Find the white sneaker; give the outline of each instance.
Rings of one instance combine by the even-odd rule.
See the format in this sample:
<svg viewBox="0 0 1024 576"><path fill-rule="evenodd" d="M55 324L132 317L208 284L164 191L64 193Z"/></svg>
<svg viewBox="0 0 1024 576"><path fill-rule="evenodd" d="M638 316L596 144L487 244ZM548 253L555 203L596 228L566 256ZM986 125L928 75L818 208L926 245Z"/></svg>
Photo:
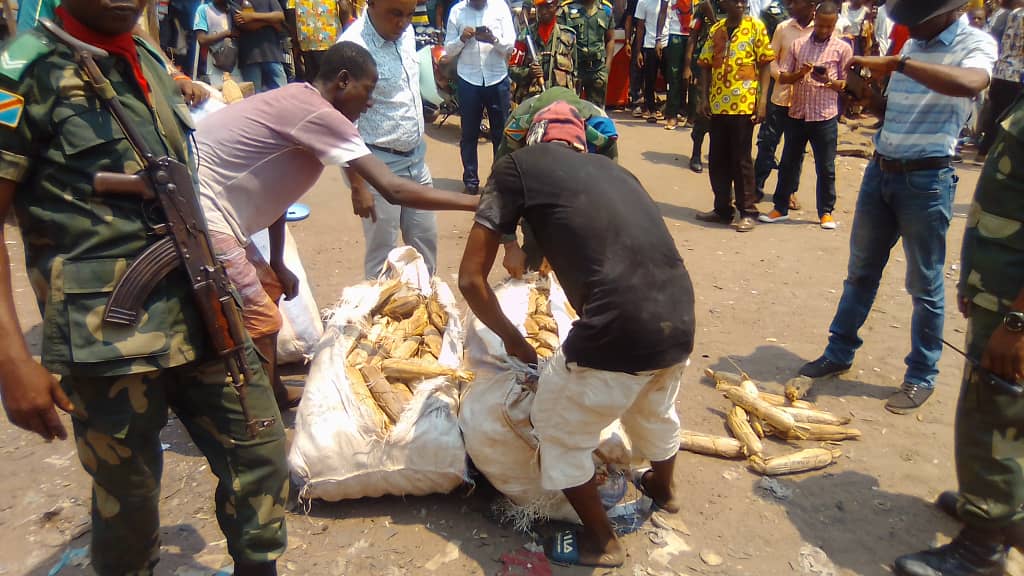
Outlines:
<svg viewBox="0 0 1024 576"><path fill-rule="evenodd" d="M771 214L759 214L758 219L761 223L774 223L781 222L785 221L789 219L789 214L784 215L780 213L776 210L772 210Z"/></svg>

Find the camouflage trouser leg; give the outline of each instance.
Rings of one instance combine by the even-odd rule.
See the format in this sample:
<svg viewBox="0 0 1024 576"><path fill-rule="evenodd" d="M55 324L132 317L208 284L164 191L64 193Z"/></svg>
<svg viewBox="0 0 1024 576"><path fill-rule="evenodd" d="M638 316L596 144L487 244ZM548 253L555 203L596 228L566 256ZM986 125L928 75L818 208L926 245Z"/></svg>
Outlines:
<svg viewBox="0 0 1024 576"><path fill-rule="evenodd" d="M580 77L581 96L588 101L604 108L607 88L607 72L604 67L595 71L581 71Z"/></svg>
<svg viewBox="0 0 1024 576"><path fill-rule="evenodd" d="M965 371L957 411L955 430L955 452L960 494L959 513L966 523L991 527L999 527L1024 518L1020 508L1024 503L1024 399L1006 395L973 377L969 366ZM980 359L990 336L1001 323L1003 315L975 307L969 320L968 337L968 352L972 357Z"/></svg>
<svg viewBox="0 0 1024 576"><path fill-rule="evenodd" d="M226 537L229 551L236 562L254 563L276 559L285 549L286 537L284 511L288 488L284 430L271 388L250 343L246 356L255 376L248 390L249 407L255 417L275 417L275 425L250 440L236 392L227 385L223 363L218 361L120 377L64 377L63 384L77 408L73 420L79 459L93 478L92 531L91 561L98 575L151 575L159 553L159 502L162 454L158 432L166 424L168 407L175 411L219 480L215 498L219 524Z"/></svg>

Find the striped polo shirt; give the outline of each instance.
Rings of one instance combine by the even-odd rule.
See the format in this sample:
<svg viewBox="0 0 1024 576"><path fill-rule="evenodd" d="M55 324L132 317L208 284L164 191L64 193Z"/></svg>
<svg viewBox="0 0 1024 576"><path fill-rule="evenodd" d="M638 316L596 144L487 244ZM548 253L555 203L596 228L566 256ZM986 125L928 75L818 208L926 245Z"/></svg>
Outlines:
<svg viewBox="0 0 1024 576"><path fill-rule="evenodd" d="M876 152L887 158L906 160L954 155L958 136L974 105L972 98L941 95L903 74L894 72L887 90L887 104L884 125L875 138ZM970 27L959 19L931 41L910 40L904 46L901 53L909 56L913 60L956 67L984 69L991 77L994 64L998 57L996 42L987 32Z"/></svg>

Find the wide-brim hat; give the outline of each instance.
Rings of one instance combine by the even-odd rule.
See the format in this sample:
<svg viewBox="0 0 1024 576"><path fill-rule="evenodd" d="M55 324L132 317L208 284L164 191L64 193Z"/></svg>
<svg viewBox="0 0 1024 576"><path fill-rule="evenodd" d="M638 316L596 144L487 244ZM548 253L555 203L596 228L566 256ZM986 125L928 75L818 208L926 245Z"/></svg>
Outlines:
<svg viewBox="0 0 1024 576"><path fill-rule="evenodd" d="M908 26L915 26L941 14L954 10L968 4L968 0L887 0L886 7L888 17L898 24Z"/></svg>

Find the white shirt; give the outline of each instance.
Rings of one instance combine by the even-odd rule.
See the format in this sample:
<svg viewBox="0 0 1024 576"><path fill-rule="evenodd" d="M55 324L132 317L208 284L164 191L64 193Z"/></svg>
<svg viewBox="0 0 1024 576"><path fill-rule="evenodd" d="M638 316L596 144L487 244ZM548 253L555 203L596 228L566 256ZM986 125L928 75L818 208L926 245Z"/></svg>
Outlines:
<svg viewBox="0 0 1024 576"><path fill-rule="evenodd" d="M656 48L660 36L662 46L667 45L667 38L669 31L669 21L671 14L667 14L665 25L659 34L657 30L657 24L659 11L663 3L663 0L639 0L636 7L634 15L636 19L644 21L645 33L643 41L643 48ZM666 11L670 10L670 7L666 6Z"/></svg>
<svg viewBox="0 0 1024 576"><path fill-rule="evenodd" d="M875 22L875 41L878 46L880 55L887 55L891 45L891 35L894 24L887 14L886 5L878 6Z"/></svg>
<svg viewBox="0 0 1024 576"><path fill-rule="evenodd" d="M470 5L469 0L463 0L452 8L448 20L445 44L446 53L452 57L459 56L457 71L460 78L475 86L492 86L504 80L508 75L508 56L517 37L510 9L504 0L488 0L483 9L477 10ZM462 31L466 28L476 28L481 26L487 26L496 38L496 42L492 44L480 42L473 38L463 43L461 39Z"/></svg>
<svg viewBox="0 0 1024 576"><path fill-rule="evenodd" d="M756 19L761 20L764 7L768 4L769 0L749 0L748 5L748 13Z"/></svg>
<svg viewBox="0 0 1024 576"><path fill-rule="evenodd" d="M859 36L863 22L868 12L867 6L863 6L858 9L851 8L848 3L844 3L841 12L841 17L845 19L848 23L845 29L840 29L840 33L846 35Z"/></svg>
<svg viewBox="0 0 1024 576"><path fill-rule="evenodd" d="M407 27L400 38L395 42L385 40L378 34L367 13L358 19L339 37L339 41L351 41L367 49L375 60L378 71L378 81L373 94L373 106L362 114L357 124L360 133L366 144L405 152L412 151L420 144L424 131L424 123L420 90L420 77L418 59L415 46L415 34L411 26Z"/></svg>

